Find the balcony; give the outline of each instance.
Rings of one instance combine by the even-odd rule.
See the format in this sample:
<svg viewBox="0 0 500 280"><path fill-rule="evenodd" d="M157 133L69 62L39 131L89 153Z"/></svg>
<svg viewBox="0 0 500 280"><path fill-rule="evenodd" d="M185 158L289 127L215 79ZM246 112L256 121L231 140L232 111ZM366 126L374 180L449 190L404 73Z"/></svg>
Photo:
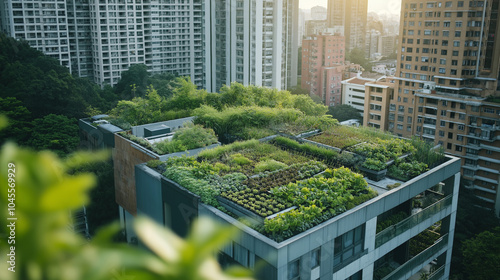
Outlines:
<svg viewBox="0 0 500 280"><path fill-rule="evenodd" d="M382 280L403 279L407 279L407 274L411 273L414 268L419 265L427 263L439 256L441 250L445 249L448 245L449 234L446 234L439 239L431 246L396 269L383 278ZM440 278L434 275L439 274L437 270L433 275L432 279L438 279Z"/></svg>
<svg viewBox="0 0 500 280"><path fill-rule="evenodd" d="M390 240L423 222L425 220L440 212L450 206L452 202L452 195L450 195L431 205L419 212L413 215L390 227L385 229L376 235L375 242L376 249Z"/></svg>

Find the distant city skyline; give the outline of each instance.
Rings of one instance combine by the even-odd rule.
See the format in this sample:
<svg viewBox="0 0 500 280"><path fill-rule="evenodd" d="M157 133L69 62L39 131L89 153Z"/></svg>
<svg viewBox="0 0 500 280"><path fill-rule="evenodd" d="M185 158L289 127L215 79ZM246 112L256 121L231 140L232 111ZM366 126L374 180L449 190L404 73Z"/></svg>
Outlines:
<svg viewBox="0 0 500 280"><path fill-rule="evenodd" d="M386 13L398 15L400 14L401 4L401 0L368 0L368 12ZM309 9L315 6L320 6L327 7L327 0L299 0L299 9Z"/></svg>

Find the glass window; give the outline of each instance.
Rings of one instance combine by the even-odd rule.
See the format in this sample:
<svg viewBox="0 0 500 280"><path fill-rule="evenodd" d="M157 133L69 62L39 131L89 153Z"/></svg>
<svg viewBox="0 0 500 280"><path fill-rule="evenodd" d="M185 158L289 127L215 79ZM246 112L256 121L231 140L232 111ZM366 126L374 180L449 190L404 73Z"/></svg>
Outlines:
<svg viewBox="0 0 500 280"><path fill-rule="evenodd" d="M311 252L311 268L314 268L320 265L320 258L321 252L320 248L317 249Z"/></svg>
<svg viewBox="0 0 500 280"><path fill-rule="evenodd" d="M293 261L288 264L288 279L290 280L295 279L299 279L299 274L300 260L298 259L294 261Z"/></svg>
<svg viewBox="0 0 500 280"><path fill-rule="evenodd" d="M342 266L342 264L346 265L351 259L361 253L364 249L364 225L362 225L336 238L334 242L334 270L339 270Z"/></svg>

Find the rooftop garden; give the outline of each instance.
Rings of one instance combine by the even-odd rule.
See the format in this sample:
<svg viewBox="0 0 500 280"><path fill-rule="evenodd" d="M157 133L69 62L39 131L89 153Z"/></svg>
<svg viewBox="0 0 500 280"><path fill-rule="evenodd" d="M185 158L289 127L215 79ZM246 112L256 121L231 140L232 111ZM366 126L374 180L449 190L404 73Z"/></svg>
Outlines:
<svg viewBox="0 0 500 280"><path fill-rule="evenodd" d="M186 123L182 128L178 129L175 133L171 133L171 137L166 137L162 140L153 143L144 138L135 136L128 131L118 133L122 136L136 143L149 150L161 155L189 150L208 146L218 142L217 138L213 130L204 128L199 125L195 125L191 123Z"/></svg>
<svg viewBox="0 0 500 280"><path fill-rule="evenodd" d="M388 169L388 175L399 180L406 181L421 174L440 163L444 160L443 148L434 148L431 144L415 138L411 140L395 138L393 135L369 128L357 128L345 126L333 126L318 134L314 135L308 138L309 140L341 149L341 156L347 151L363 157L360 167L363 172L379 172Z"/></svg>
<svg viewBox="0 0 500 280"><path fill-rule="evenodd" d="M242 218L244 222L253 221L249 225L263 234L279 242L321 223L376 196L376 192L369 188L363 176L339 165L337 161L326 160L330 156L338 156L334 151L307 144L303 144L287 139L295 143L296 147L288 148L278 141L262 143L257 140L251 140L218 147L200 152L197 157L180 157L168 159L165 163L157 161L148 162L148 166L155 168L168 178L178 183L192 192L200 196L202 202L216 207L237 218Z"/></svg>

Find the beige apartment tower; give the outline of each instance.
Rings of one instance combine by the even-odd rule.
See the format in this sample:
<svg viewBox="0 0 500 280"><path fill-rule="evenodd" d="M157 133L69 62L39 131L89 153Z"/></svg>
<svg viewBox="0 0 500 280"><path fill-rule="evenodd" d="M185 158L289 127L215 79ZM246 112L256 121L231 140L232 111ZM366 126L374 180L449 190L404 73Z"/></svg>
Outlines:
<svg viewBox="0 0 500 280"><path fill-rule="evenodd" d="M343 27L346 44L346 51L349 51L355 48L365 49L365 38L367 19L367 14L368 0L328 0L327 15L328 27L332 28Z"/></svg>
<svg viewBox="0 0 500 280"><path fill-rule="evenodd" d="M462 183L467 187L474 189L475 194L495 210L496 216L500 215L500 194L499 190L500 174L500 87L499 79L500 41L498 36L499 24L498 17L499 1L450 1L436 2L405 0L402 3L398 62L395 80L394 100L389 103L389 130L400 136L408 137L417 136L444 147L445 152L462 158Z"/></svg>

